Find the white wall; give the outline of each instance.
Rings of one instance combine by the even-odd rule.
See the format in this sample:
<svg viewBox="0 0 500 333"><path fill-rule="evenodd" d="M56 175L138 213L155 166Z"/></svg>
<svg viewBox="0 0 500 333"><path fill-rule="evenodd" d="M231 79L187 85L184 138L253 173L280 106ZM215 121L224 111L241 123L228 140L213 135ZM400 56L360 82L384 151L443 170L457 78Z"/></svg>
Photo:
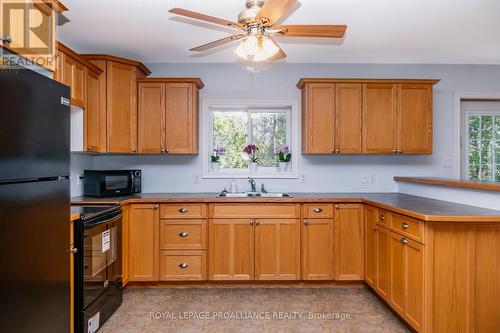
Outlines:
<svg viewBox="0 0 500 333"><path fill-rule="evenodd" d="M252 74L237 64L146 64L153 72L152 77L201 77L206 86L201 92L201 98L220 99L291 99L300 100L300 92L295 85L301 77L426 78L437 78L442 80L434 89L434 155L416 156L310 156L295 154L293 158L300 158L299 174L304 176L304 184L299 179L265 180L270 190L305 192L393 192L397 190L397 184L392 180L393 176L423 176L454 177L458 168L455 151L457 147L454 136L455 132L454 96L457 91L500 92L500 66L444 65L382 65L360 64L275 64L269 70L256 74ZM101 156L92 158L94 169L106 168L115 169L139 168L143 170L143 192L190 192L201 191L216 192L229 185L230 180L201 179L201 161L199 156ZM361 184L361 173L372 172L376 175L376 184ZM448 158L453 160L452 168L443 168L443 160ZM239 180L240 190L248 189L248 183L244 180ZM195 184L195 177L199 179L199 184Z"/></svg>
<svg viewBox="0 0 500 333"><path fill-rule="evenodd" d="M80 184L79 180L79 176L83 174L83 170L87 169L92 170L93 168L93 156L87 155L80 153L71 153L71 168L70 173L71 193L71 197L83 195L83 180Z"/></svg>

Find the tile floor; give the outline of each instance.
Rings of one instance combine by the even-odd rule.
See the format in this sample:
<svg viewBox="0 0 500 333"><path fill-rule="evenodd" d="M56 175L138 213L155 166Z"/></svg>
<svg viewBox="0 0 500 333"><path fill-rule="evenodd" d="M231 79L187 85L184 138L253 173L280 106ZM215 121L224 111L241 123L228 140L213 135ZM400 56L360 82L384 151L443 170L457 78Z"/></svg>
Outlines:
<svg viewBox="0 0 500 333"><path fill-rule="evenodd" d="M367 332L410 332L397 317L366 288L207 288L173 289L168 288L136 289L128 289L124 291L123 304L99 331L103 333L152 332L212 332L216 333L231 332L338 332L346 333ZM321 318L309 318L310 314L317 316L325 315ZM191 315L199 318L187 318Z"/></svg>

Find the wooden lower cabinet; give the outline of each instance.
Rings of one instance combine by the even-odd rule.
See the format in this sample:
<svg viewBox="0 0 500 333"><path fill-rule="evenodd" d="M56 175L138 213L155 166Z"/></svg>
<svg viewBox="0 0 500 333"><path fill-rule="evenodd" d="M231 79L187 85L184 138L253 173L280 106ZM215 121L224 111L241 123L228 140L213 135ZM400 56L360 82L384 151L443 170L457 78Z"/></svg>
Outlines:
<svg viewBox="0 0 500 333"><path fill-rule="evenodd" d="M206 279L206 251L202 250L170 250L168 251L160 251L160 281L200 281Z"/></svg>
<svg viewBox="0 0 500 333"><path fill-rule="evenodd" d="M255 280L300 280L300 219L260 219L255 222Z"/></svg>
<svg viewBox="0 0 500 333"><path fill-rule="evenodd" d="M333 280L334 274L334 265L333 256L334 250L333 246L334 228L333 219L304 219L302 225L302 280Z"/></svg>
<svg viewBox="0 0 500 333"><path fill-rule="evenodd" d="M342 280L346 281L353 280L364 280L364 232L363 209L363 204L335 204L335 216L334 223L335 227L334 234L334 252L335 274L335 280Z"/></svg>
<svg viewBox="0 0 500 333"><path fill-rule="evenodd" d="M209 280L252 280L254 277L254 229L253 222L249 219L209 219Z"/></svg>
<svg viewBox="0 0 500 333"><path fill-rule="evenodd" d="M130 248L129 243L129 210L131 206L127 205L122 207L123 214L122 219L122 259L122 288L129 282L129 248Z"/></svg>
<svg viewBox="0 0 500 333"><path fill-rule="evenodd" d="M159 275L159 208L159 204L132 204L129 208L128 243L129 268L128 266L129 281L159 281Z"/></svg>
<svg viewBox="0 0 500 333"><path fill-rule="evenodd" d="M376 288L377 268L376 240L378 225L377 227L378 209L372 206L365 205L364 211L365 221L365 249L364 247L365 255L365 282L369 285L374 289Z"/></svg>

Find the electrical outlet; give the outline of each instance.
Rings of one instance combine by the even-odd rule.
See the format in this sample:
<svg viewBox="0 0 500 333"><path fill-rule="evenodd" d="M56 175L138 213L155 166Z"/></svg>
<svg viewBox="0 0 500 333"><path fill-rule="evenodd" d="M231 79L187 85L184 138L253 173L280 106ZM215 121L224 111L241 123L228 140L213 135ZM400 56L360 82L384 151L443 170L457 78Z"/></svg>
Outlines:
<svg viewBox="0 0 500 333"><path fill-rule="evenodd" d="M369 177L368 173L363 173L361 176L361 183L369 183Z"/></svg>
<svg viewBox="0 0 500 333"><path fill-rule="evenodd" d="M370 183L376 183L376 175L374 173L368 172L370 173L363 173L361 177L361 183L369 184Z"/></svg>
<svg viewBox="0 0 500 333"><path fill-rule="evenodd" d="M301 175L300 176L300 181L299 179L300 183L305 183L305 175L303 174Z"/></svg>
<svg viewBox="0 0 500 333"><path fill-rule="evenodd" d="M194 175L193 178L193 184L200 184L200 180L198 175Z"/></svg>
<svg viewBox="0 0 500 333"><path fill-rule="evenodd" d="M83 184L84 176L83 174L78 174L77 177L77 185L81 185Z"/></svg>
<svg viewBox="0 0 500 333"><path fill-rule="evenodd" d="M444 157L442 161L442 167L445 168L453 168L453 162L451 157Z"/></svg>

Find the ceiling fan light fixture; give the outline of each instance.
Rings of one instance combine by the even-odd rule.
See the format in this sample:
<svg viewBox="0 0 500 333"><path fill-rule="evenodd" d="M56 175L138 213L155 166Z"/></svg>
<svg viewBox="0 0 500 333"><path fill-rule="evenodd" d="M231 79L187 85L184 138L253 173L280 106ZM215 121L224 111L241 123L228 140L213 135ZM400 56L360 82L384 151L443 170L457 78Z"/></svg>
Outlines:
<svg viewBox="0 0 500 333"><path fill-rule="evenodd" d="M262 44L262 52L265 54L266 58L270 58L274 56L279 52L279 48L275 43L274 41L266 37L264 37Z"/></svg>
<svg viewBox="0 0 500 333"><path fill-rule="evenodd" d="M245 43L244 41L239 44L239 46L235 49L234 53L240 58L244 60L247 60L248 58L248 56L245 50L244 43Z"/></svg>
<svg viewBox="0 0 500 333"><path fill-rule="evenodd" d="M243 42L244 48L247 55L254 55L258 53L260 47L259 42L260 42L258 37L254 35L249 35Z"/></svg>

